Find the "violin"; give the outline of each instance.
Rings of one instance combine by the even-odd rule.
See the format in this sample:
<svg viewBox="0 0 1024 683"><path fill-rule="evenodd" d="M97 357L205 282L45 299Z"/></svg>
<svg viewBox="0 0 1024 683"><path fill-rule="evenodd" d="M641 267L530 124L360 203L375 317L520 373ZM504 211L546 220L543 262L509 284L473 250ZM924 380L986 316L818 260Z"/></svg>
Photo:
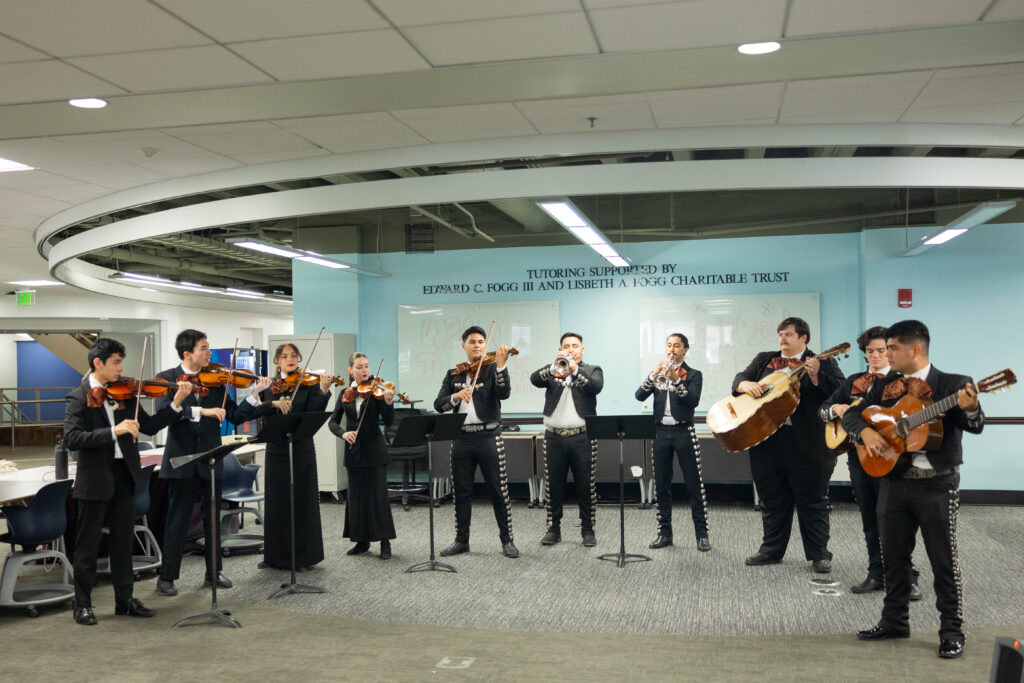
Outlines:
<svg viewBox="0 0 1024 683"><path fill-rule="evenodd" d="M349 387L344 393L342 398L343 402L354 402L358 396L366 400L370 396L383 400L386 390L391 390L394 394L394 398L402 403L407 404L411 403L410 399L405 395L397 392L393 382L387 381L371 376L368 380L353 387Z"/></svg>
<svg viewBox="0 0 1024 683"><path fill-rule="evenodd" d="M296 389L300 382L300 372L294 372L284 377L275 379L271 386L272 393L277 394L285 393ZM320 383L320 375L308 372L301 379L301 386L312 386ZM345 387L349 384L347 381L336 376L330 376L332 383Z"/></svg>
<svg viewBox="0 0 1024 683"><path fill-rule="evenodd" d="M143 380L140 387L139 380L130 377L124 376L115 381L108 383L103 389L105 399L116 402L122 408L126 400L139 397L154 398L163 397L176 392L178 387L177 383L158 379ZM194 384L191 392L203 395L208 394L208 389Z"/></svg>
<svg viewBox="0 0 1024 683"><path fill-rule="evenodd" d="M230 370L219 364L211 363L201 369L198 373L182 375L180 379L184 381L188 381L194 385L200 385L204 387L217 387L229 385L236 388L249 388L259 379L254 373L246 369L236 369Z"/></svg>
<svg viewBox="0 0 1024 683"><path fill-rule="evenodd" d="M482 358L472 363L466 362L459 363L451 372L452 375L457 375L468 372L472 374L476 373L480 367L485 367L495 362L496 355L496 351L492 351L483 356ZM508 350L510 356L519 355L519 350L513 347Z"/></svg>

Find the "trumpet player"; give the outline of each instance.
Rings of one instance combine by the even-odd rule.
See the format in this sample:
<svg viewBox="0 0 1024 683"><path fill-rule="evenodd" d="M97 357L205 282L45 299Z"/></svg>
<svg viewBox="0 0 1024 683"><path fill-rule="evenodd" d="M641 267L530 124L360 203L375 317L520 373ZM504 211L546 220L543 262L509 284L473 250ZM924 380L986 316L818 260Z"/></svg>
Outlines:
<svg viewBox="0 0 1024 683"><path fill-rule="evenodd" d="M698 550L706 552L711 549L708 529L706 496L701 473L700 447L693 423L694 411L699 402L702 388L702 374L685 363L684 358L689 349L687 337L680 333L672 333L666 340L666 359L660 362L636 390L635 398L642 402L654 393L654 415L657 427L652 449L657 509L658 535L648 547L655 549L673 545L671 484L673 476L673 452L678 458L689 497Z"/></svg>
<svg viewBox="0 0 1024 683"><path fill-rule="evenodd" d="M546 426L544 442L547 519L547 529L541 541L542 545L553 545L561 541L561 523L568 471L572 469L581 522L582 544L586 547L596 546L595 523L596 493L595 479L596 459L596 441L588 439L584 417L596 414L596 397L603 387L603 372L601 367L582 363L584 348L581 335L567 331L560 339L560 347L553 363L532 373L531 384L545 389L544 422Z"/></svg>

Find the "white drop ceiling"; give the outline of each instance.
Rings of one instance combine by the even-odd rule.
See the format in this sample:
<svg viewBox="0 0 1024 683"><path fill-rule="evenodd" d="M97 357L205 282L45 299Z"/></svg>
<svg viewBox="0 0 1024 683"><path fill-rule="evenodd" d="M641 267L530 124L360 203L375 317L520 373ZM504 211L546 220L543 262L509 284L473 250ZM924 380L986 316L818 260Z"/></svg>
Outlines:
<svg viewBox="0 0 1024 683"><path fill-rule="evenodd" d="M1018 0L411 0L40 0L4 3L0 23L0 156L34 166L34 171L0 173L0 232L7 246L0 254L2 280L46 277L47 268L32 246L30 229L54 213L88 199L156 181L265 162L385 148L520 136L749 124L779 125L932 122L1012 126L1024 125L1024 1ZM742 57L734 51L738 42L780 40L784 49L766 57ZM106 110L72 110L64 103L69 97L108 97Z"/></svg>

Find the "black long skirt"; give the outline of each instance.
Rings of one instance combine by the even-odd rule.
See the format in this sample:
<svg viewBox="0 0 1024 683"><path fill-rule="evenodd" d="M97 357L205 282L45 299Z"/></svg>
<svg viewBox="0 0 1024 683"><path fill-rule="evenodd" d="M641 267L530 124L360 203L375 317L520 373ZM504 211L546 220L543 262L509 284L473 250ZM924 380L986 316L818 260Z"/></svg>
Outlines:
<svg viewBox="0 0 1024 683"><path fill-rule="evenodd" d="M288 449L273 443L267 449L265 480L265 521L264 562L272 567L291 569L291 528ZM294 459L295 495L295 535L296 567L307 567L321 562L324 558L315 452L311 441L296 443Z"/></svg>
<svg viewBox="0 0 1024 683"><path fill-rule="evenodd" d="M396 536L387 487L386 466L360 468L346 467L348 474L348 488L344 532L344 536L355 542L369 542L394 539Z"/></svg>

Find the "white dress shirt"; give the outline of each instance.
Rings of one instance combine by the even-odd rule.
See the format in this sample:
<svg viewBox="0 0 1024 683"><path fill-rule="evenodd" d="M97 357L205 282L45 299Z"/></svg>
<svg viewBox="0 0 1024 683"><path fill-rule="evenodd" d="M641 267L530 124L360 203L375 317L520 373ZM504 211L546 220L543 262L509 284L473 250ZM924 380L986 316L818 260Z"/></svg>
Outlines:
<svg viewBox="0 0 1024 683"><path fill-rule="evenodd" d="M585 420L577 413L572 396L571 385L578 372L578 368L565 378L555 378L556 382L562 384L564 388L551 416L544 416L544 425L560 429L572 429L585 427ZM552 364L552 373L555 368Z"/></svg>
<svg viewBox="0 0 1024 683"><path fill-rule="evenodd" d="M114 412L114 408L109 401L104 400L103 404L111 429L111 434L113 438L115 453L115 459L123 459L123 454L118 443L118 439L114 429L115 421ZM104 385L96 380L90 372L89 378L90 384L90 388L103 387Z"/></svg>

